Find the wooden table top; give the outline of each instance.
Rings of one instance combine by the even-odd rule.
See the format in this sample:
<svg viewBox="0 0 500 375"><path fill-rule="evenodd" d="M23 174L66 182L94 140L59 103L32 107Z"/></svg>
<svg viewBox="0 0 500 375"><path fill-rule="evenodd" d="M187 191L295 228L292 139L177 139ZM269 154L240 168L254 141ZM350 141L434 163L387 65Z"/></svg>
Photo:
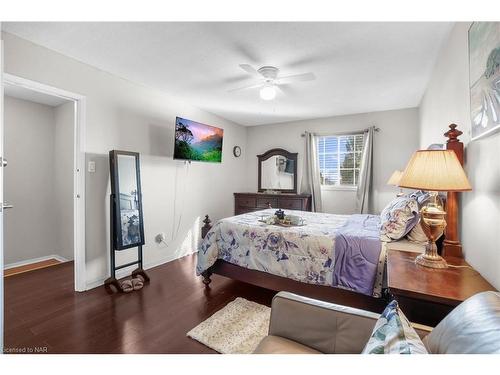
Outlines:
<svg viewBox="0 0 500 375"><path fill-rule="evenodd" d="M449 267L445 269L434 269L417 265L414 259L420 254L410 252L395 250L389 250L387 257L387 265L388 287L391 292L400 295L455 306L471 296L477 293L490 290L495 291L496 289L487 281L462 258L447 257L446 260L449 265L458 266L463 266L459 268Z"/></svg>

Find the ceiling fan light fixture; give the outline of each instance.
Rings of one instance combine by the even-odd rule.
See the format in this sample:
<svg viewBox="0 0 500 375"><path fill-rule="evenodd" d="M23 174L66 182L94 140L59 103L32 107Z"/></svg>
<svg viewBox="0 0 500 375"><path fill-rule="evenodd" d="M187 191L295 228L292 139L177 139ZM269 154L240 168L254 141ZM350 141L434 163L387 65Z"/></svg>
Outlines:
<svg viewBox="0 0 500 375"><path fill-rule="evenodd" d="M266 85L260 89L259 95L260 93L260 98L267 101L272 100L276 97L276 88L275 86L271 84L272 85Z"/></svg>

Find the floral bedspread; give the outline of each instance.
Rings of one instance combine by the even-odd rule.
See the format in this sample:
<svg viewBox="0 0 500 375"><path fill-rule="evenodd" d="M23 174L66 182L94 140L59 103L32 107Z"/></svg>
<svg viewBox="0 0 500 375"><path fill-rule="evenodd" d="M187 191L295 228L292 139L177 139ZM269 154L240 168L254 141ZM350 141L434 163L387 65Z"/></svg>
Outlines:
<svg viewBox="0 0 500 375"><path fill-rule="evenodd" d="M197 274L199 275L213 265L217 259L222 259L228 262L242 267L261 271L307 283L332 286L334 281L335 239L337 233L347 222L350 216L287 210L286 214L301 216L306 222L305 226L285 227L265 224L259 221L264 215L274 215L275 209L269 209L226 218L217 222L203 240L198 253Z"/></svg>

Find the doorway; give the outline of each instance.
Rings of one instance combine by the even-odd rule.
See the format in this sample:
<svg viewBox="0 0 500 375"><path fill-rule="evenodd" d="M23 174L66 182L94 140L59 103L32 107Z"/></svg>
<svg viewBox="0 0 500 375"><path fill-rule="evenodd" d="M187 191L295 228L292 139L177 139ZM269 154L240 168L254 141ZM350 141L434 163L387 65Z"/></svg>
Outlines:
<svg viewBox="0 0 500 375"><path fill-rule="evenodd" d="M4 74L4 159L8 165L4 170L4 218L3 222L4 236L4 270L5 276L51 266L63 262L74 261L74 291L86 291L85 266L85 214L84 193L85 189L84 172L84 125L85 97L13 75Z"/></svg>

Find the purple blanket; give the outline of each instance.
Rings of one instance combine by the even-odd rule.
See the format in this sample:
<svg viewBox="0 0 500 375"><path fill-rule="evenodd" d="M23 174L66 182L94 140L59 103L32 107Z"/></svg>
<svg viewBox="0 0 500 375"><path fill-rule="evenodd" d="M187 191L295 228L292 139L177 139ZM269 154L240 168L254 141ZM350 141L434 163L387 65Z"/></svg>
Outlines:
<svg viewBox="0 0 500 375"><path fill-rule="evenodd" d="M336 234L335 243L335 258L333 280L333 286L351 290L368 295L372 295L381 250L380 231L380 217L375 215L359 215L352 215Z"/></svg>

